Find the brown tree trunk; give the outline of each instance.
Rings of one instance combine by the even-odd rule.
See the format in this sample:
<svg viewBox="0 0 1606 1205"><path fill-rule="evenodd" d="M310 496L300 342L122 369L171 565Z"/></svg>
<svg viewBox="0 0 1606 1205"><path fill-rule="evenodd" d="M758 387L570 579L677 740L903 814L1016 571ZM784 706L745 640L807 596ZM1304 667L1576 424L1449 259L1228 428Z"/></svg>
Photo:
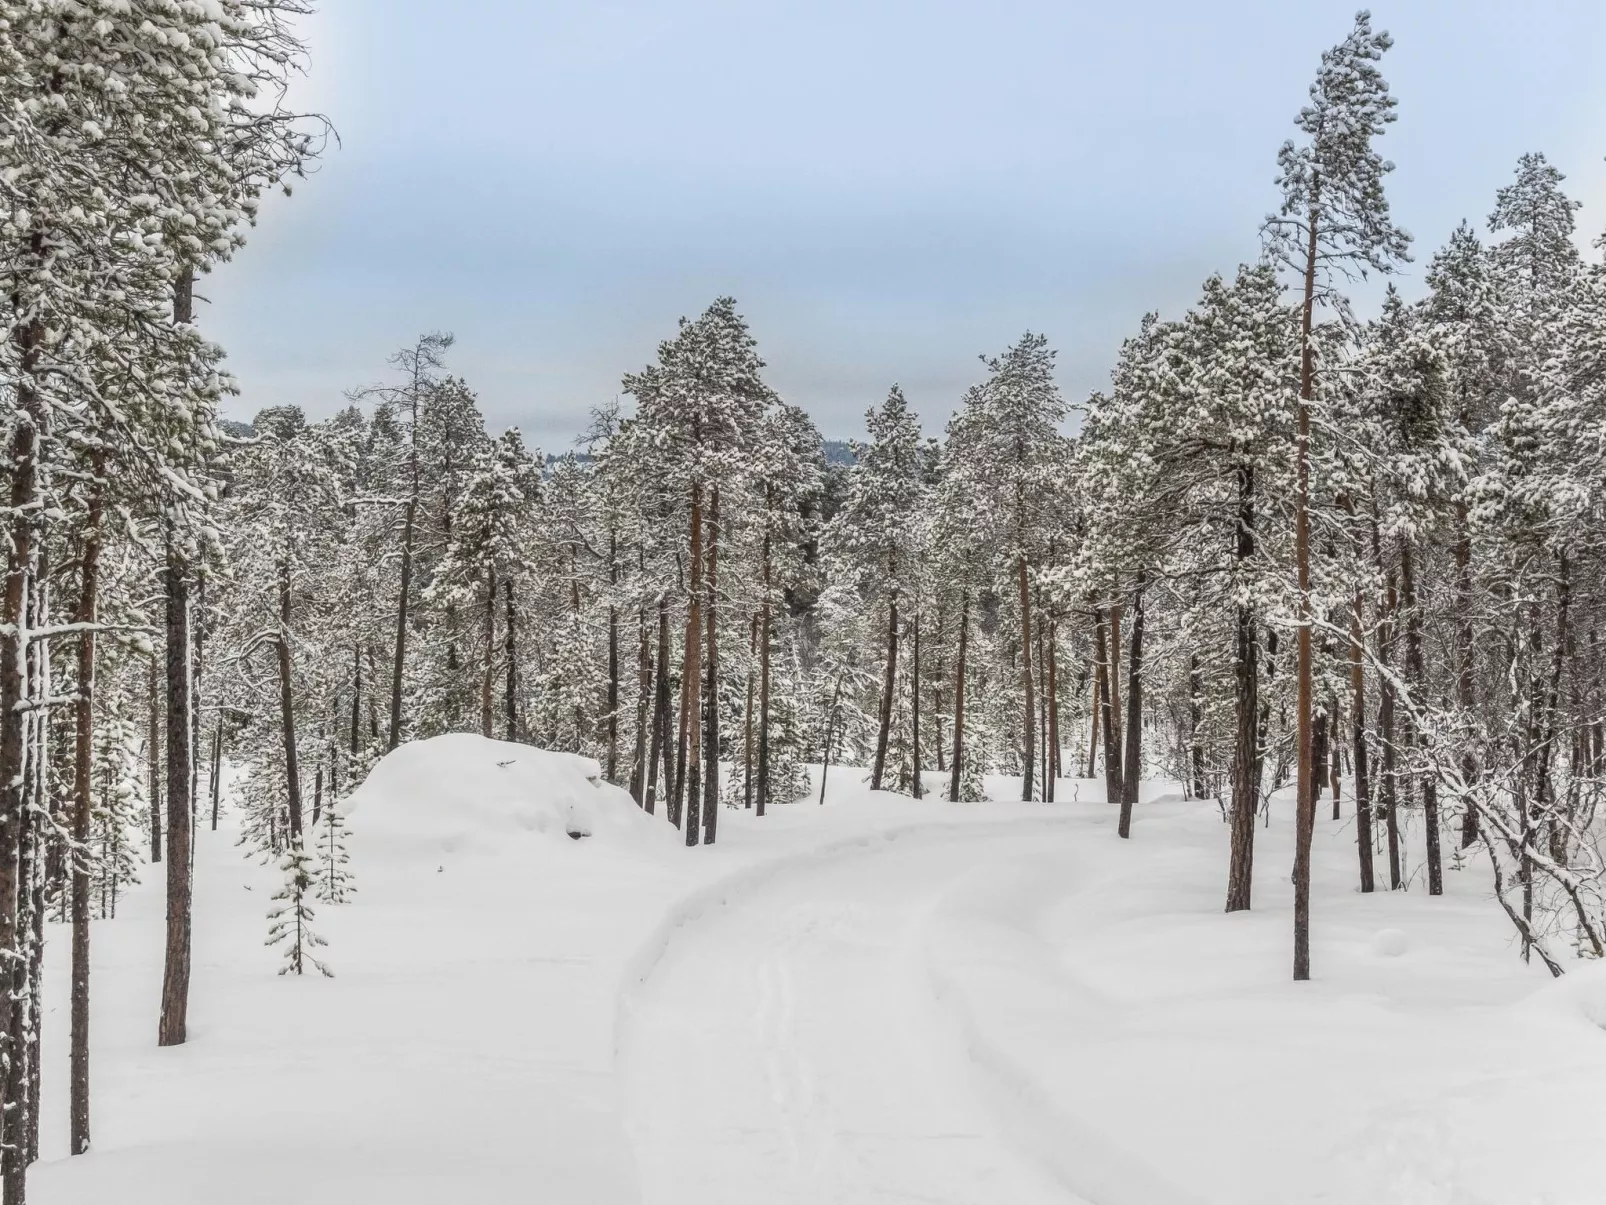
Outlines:
<svg viewBox="0 0 1606 1205"><path fill-rule="evenodd" d="M763 599L761 609L759 631L759 648L760 668L756 812L759 817L765 815L770 795L770 764L769 749L770 727L772 621L772 567L770 534L766 531L763 546ZM822 770L822 792L824 774Z"/></svg>
<svg viewBox="0 0 1606 1205"><path fill-rule="evenodd" d="M485 638L480 695L480 723L482 736L486 739L492 739L494 735L494 657L496 645L497 591L495 567L489 569L485 608Z"/></svg>
<svg viewBox="0 0 1606 1205"><path fill-rule="evenodd" d="M943 713L947 672L945 658L947 647L946 638L945 610L939 601L937 613L937 642L938 654L933 686L933 711L937 720L934 744L936 768L939 775L946 774L948 769L944 743L941 738L940 719Z"/></svg>
<svg viewBox="0 0 1606 1205"><path fill-rule="evenodd" d="M1105 667L1100 653L1099 659L1092 675L1092 697L1090 703L1090 733L1087 759L1083 776L1086 780L1096 778L1098 757L1102 728L1102 702L1105 692ZM1102 624L1102 613L1096 610L1097 622Z"/></svg>
<svg viewBox="0 0 1606 1205"><path fill-rule="evenodd" d="M670 692L668 673L669 639L668 605L666 598L660 596L657 606L657 643L655 675L644 809L650 815L654 813L659 792L659 769L661 759L664 764L664 784L666 793L674 776L669 764L668 735ZM668 817L673 824L675 818L672 814Z"/></svg>
<svg viewBox="0 0 1606 1205"><path fill-rule="evenodd" d="M719 760L721 753L717 640L717 588L718 550L722 535L720 524L720 489L716 484L711 490L709 518L706 630L706 694L704 706L706 718L706 737L703 750L705 785L703 800L704 844L715 844L720 806Z"/></svg>
<svg viewBox="0 0 1606 1205"><path fill-rule="evenodd" d="M1123 712L1121 693L1121 657L1123 645L1122 632L1123 608L1117 604L1110 608L1108 615L1108 666L1105 684L1106 693L1110 696L1110 705L1112 709L1114 746L1107 746L1107 759L1112 750L1118 761L1124 749Z"/></svg>
<svg viewBox="0 0 1606 1205"><path fill-rule="evenodd" d="M1235 738L1232 776L1231 845L1226 912L1250 909L1252 902L1254 822L1258 809L1260 752L1259 725L1259 646L1256 615L1252 607L1241 603L1237 608L1234 668L1235 690ZM1242 463L1236 467L1238 491L1234 558L1241 571L1255 555L1257 512L1256 480L1253 467Z"/></svg>
<svg viewBox="0 0 1606 1205"><path fill-rule="evenodd" d="M1020 555L1017 559L1018 602L1021 613L1021 678L1024 714L1023 731L1023 774L1022 799L1027 802L1033 798L1036 724L1032 655L1032 624L1028 580L1028 569L1025 557Z"/></svg>
<svg viewBox="0 0 1606 1205"><path fill-rule="evenodd" d="M962 786L962 769L964 758L964 729L968 640L968 622L970 599L968 592L963 595L961 606L955 687L954 732L951 765L950 801L959 802Z"/></svg>
<svg viewBox="0 0 1606 1205"><path fill-rule="evenodd" d="M831 761L834 726L842 688L840 676L835 683L832 700L827 713L819 797L819 805L824 806L827 780Z"/></svg>
<svg viewBox="0 0 1606 1205"><path fill-rule="evenodd" d="M1426 688L1426 677L1423 663L1421 615L1416 593L1413 549L1408 541L1401 547L1401 573L1402 601L1406 611L1406 659L1407 679L1414 693L1420 695ZM1429 896L1443 895L1442 863L1435 777L1429 773L1421 776ZM1414 745L1420 738L1413 720L1410 726ZM1414 709L1424 702L1420 697L1414 700Z"/></svg>
<svg viewBox="0 0 1606 1205"><path fill-rule="evenodd" d="M282 561L279 567L280 626L276 646L280 694L280 715L286 778L289 825L289 845L301 846L303 829L294 708L293 683L289 636L291 628L291 585L289 564Z"/></svg>
<svg viewBox="0 0 1606 1205"><path fill-rule="evenodd" d="M167 914L165 961L159 1032L159 1046L181 1045L186 1041L191 938L191 835L191 682L187 564L172 545L170 533L165 577L166 611L167 746L166 755L167 847Z"/></svg>
<svg viewBox="0 0 1606 1205"><path fill-rule="evenodd" d="M1375 889L1368 747L1365 719L1363 597L1358 587L1352 600L1350 659L1352 754L1354 769L1356 800L1355 804L1360 881L1360 891L1370 894Z"/></svg>
<svg viewBox="0 0 1606 1205"><path fill-rule="evenodd" d="M1458 501L1456 507L1457 536L1454 551L1457 575L1457 611L1455 635L1457 658L1457 704L1469 718L1475 703L1474 675L1475 659L1472 611L1471 545L1470 541L1468 507L1464 501ZM1469 742L1465 745L1461 758L1461 773L1465 787L1470 788L1477 781L1479 770L1474 746ZM1466 848L1476 841L1478 833L1477 817L1474 809L1468 805L1463 811L1460 841L1461 848Z"/></svg>
<svg viewBox="0 0 1606 1205"><path fill-rule="evenodd" d="M701 622L703 551L703 499L701 482L694 482L692 488L689 546L690 582L684 663L682 727L686 731L687 749L683 773L687 790L685 808L685 842L688 847L697 845L700 840L702 771L701 758Z"/></svg>
<svg viewBox="0 0 1606 1205"><path fill-rule="evenodd" d="M755 612L750 618L750 636L749 655L745 688L743 756L743 784L744 810L751 810L753 806L754 790L753 778L755 762L754 736L755 732L754 715L756 687L756 664L759 623L759 615Z"/></svg>
<svg viewBox="0 0 1606 1205"><path fill-rule="evenodd" d="M921 777L922 767L920 748L920 616L917 610L912 622L911 675L912 725L911 747L912 769L912 794L915 799L921 798L923 794Z"/></svg>
<svg viewBox="0 0 1606 1205"><path fill-rule="evenodd" d="M1203 717L1203 704L1204 684L1197 654L1190 654L1189 663L1190 764L1193 796L1197 799L1205 799L1208 794L1205 769L1205 753L1200 734Z"/></svg>
<svg viewBox="0 0 1606 1205"><path fill-rule="evenodd" d="M618 585L617 532L609 528L609 552L610 598L608 609L608 674L605 778L611 783L618 783L619 726L618 721L620 694L619 617L612 595Z"/></svg>
<svg viewBox="0 0 1606 1205"><path fill-rule="evenodd" d="M897 596L895 591L889 599L888 607L887 652L879 709L878 733L870 786L872 790L882 790L893 706L898 642L898 613Z"/></svg>
<svg viewBox="0 0 1606 1205"><path fill-rule="evenodd" d="M1387 672L1394 648L1394 627L1398 604L1395 572L1391 566L1385 573L1385 603L1380 628L1380 658L1383 670L1379 679L1379 730L1383 759L1381 803L1384 812L1389 860L1390 890L1399 890L1402 884L1400 837L1398 819L1398 799L1397 750L1395 740L1395 689L1392 676ZM1374 553L1381 559L1375 520L1373 529Z"/></svg>
<svg viewBox="0 0 1606 1205"><path fill-rule="evenodd" d="M631 794L639 806L644 806L648 764L648 729L652 691L652 650L645 604L638 604L638 645L637 696L631 783Z"/></svg>
<svg viewBox="0 0 1606 1205"><path fill-rule="evenodd" d="M406 503L397 612L397 622L390 701L389 726L387 748L392 751L399 746L402 720L402 702L412 565L413 547L416 513L417 468L416 449L413 453L414 467L414 494Z"/></svg>
<svg viewBox="0 0 1606 1205"><path fill-rule="evenodd" d="M149 806L149 837L150 861L155 865L163 860L162 836L161 757L161 734L159 680L156 656L152 653L147 668L148 716L147 759Z"/></svg>
<svg viewBox="0 0 1606 1205"><path fill-rule="evenodd" d="M1057 625L1052 621L1048 624L1047 647L1047 719L1049 754L1049 768L1045 786L1045 799L1050 802L1055 801L1055 790L1057 781L1061 774L1059 724L1059 705L1057 675Z"/></svg>
<svg viewBox="0 0 1606 1205"><path fill-rule="evenodd" d="M353 641L353 693L350 717L349 749L353 759L358 755L360 748L360 726L363 696L363 655L361 638Z"/></svg>
<svg viewBox="0 0 1606 1205"><path fill-rule="evenodd" d="M1124 795L1124 779L1120 746L1115 731L1116 704L1110 686L1113 678L1108 637L1103 609L1095 608L1095 640L1101 680L1100 721L1105 749L1104 776L1106 791L1106 802L1119 804Z"/></svg>
<svg viewBox="0 0 1606 1205"><path fill-rule="evenodd" d="M1134 598L1128 662L1127 716L1123 762L1124 776L1118 836L1129 839L1133 808L1138 800L1141 778L1142 705L1143 701L1142 678L1144 647L1146 572L1139 571Z"/></svg>
<svg viewBox="0 0 1606 1205"><path fill-rule="evenodd" d="M93 626L98 620L99 561L103 537L105 455L97 450L90 461L92 482L80 552L80 594L74 621L85 626L79 636L77 651L78 696L75 701L74 804L72 820L71 893L72 948L71 953L70 1086L70 1154L83 1154L90 1146L89 1050L90 900L88 852L93 816L92 782L94 737L93 702L95 689L96 635Z"/></svg>
<svg viewBox="0 0 1606 1205"><path fill-rule="evenodd" d="M1295 551L1297 586L1296 736L1297 750L1296 805L1296 841L1293 873L1294 899L1294 940L1293 977L1296 982L1310 979L1310 863L1316 800L1315 772L1312 760L1313 662L1310 593L1310 413L1313 396L1314 358L1311 340L1318 247L1320 180L1318 172L1312 177L1301 328L1301 372L1296 435L1297 481L1295 504Z"/></svg>
<svg viewBox="0 0 1606 1205"><path fill-rule="evenodd" d="M210 827L212 831L217 831L221 780L221 761L223 740L222 725L223 721L221 713L215 723L211 761L211 771L209 781L210 805Z"/></svg>
<svg viewBox="0 0 1606 1205"><path fill-rule="evenodd" d="M504 698L504 739L510 742L517 742L520 738L517 703L517 653L513 583L511 576L503 580L504 622L505 693Z"/></svg>

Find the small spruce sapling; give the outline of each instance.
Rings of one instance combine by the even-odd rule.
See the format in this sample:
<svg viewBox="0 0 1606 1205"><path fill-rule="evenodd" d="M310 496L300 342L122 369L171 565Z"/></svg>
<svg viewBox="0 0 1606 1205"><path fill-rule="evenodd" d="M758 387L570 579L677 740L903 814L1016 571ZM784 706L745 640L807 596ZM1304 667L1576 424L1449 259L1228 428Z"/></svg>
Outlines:
<svg viewBox="0 0 1606 1205"><path fill-rule="evenodd" d="M310 928L315 916L309 897L314 879L313 860L302 845L293 842L280 862L285 878L284 886L272 898L275 905L269 915L270 927L266 945L284 945L284 964L278 973L301 975L312 969L326 977L332 977L332 971L313 952L328 943Z"/></svg>
<svg viewBox="0 0 1606 1205"><path fill-rule="evenodd" d="M323 812L317 832L317 850L318 870L315 886L315 894L320 901L337 904L344 903L356 890L353 873L348 869L350 859L345 845L349 832L337 807L332 804Z"/></svg>

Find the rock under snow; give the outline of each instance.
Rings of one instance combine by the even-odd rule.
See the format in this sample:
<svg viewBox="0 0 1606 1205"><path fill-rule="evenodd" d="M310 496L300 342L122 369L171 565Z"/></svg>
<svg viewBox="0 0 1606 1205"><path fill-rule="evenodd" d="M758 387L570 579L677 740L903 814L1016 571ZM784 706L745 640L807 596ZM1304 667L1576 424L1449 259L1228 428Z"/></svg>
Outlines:
<svg viewBox="0 0 1606 1205"><path fill-rule="evenodd" d="M1408 935L1400 929L1388 928L1377 932L1371 943L1372 952L1376 955L1391 958L1403 956L1408 950L1410 944Z"/></svg>
<svg viewBox="0 0 1606 1205"><path fill-rule="evenodd" d="M603 780L596 760L467 734L450 734L402 745L379 762L347 804L356 841L364 851L379 847L428 856L500 851L531 835L566 844L585 839L627 844L656 843L672 840L669 826L644 814L627 792Z"/></svg>

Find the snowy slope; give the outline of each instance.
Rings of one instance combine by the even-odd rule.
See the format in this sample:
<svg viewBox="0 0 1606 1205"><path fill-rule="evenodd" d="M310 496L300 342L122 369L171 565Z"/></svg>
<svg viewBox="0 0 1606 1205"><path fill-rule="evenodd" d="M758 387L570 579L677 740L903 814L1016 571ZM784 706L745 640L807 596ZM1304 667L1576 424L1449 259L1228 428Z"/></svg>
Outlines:
<svg viewBox="0 0 1606 1205"><path fill-rule="evenodd" d="M283 980L261 939L277 872L245 860L227 832L200 834L191 1044L172 1051L153 1046L162 931L158 875L95 931L95 1148L65 1160L65 941L49 943L45 1160L33 1172L34 1199L47 1205L119 1203L545 1201L582 1205L825 1202L1353 1203L1357 1205L1599 1205L1606 1161L1597 1137L1606 1115L1606 980L1585 975L1556 987L1517 960L1477 868L1448 875L1450 896L1354 894L1350 829L1325 819L1318 832L1315 983L1288 983L1287 817L1278 809L1257 850L1256 912L1221 915L1226 833L1213 804L1145 803L1131 843L1118 842L1103 803L949 805L870 795L851 772L834 773L828 806L788 806L763 819L728 811L717 847L690 851L582 760L458 735L403 747L350 800L355 900L319 911L336 979Z"/></svg>

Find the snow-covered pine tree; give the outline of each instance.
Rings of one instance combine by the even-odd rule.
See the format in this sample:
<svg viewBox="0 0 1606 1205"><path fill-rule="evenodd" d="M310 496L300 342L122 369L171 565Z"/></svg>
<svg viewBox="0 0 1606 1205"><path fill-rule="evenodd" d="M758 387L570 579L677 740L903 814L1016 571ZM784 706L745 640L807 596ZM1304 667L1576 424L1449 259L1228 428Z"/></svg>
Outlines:
<svg viewBox="0 0 1606 1205"><path fill-rule="evenodd" d="M1311 412L1315 394L1314 308L1318 302L1343 304L1333 287L1333 274L1389 273L1408 256L1409 236L1393 224L1382 182L1392 167L1372 146L1394 119L1396 104L1376 64L1393 43L1387 32L1373 32L1369 12L1360 12L1348 37L1325 53L1307 104L1295 120L1304 141L1285 143L1279 153L1281 209L1264 223L1267 253L1302 278L1300 394L1296 440L1295 544L1297 669L1296 744L1298 811L1295 864L1294 980L1309 979L1309 912L1310 846L1314 825L1316 787L1311 734L1314 682L1310 554Z"/></svg>
<svg viewBox="0 0 1606 1205"><path fill-rule="evenodd" d="M324 810L315 831L316 859L315 893L318 899L330 903L344 903L356 890L353 873L348 869L350 860L346 845L349 834L342 808L337 801L332 801Z"/></svg>
<svg viewBox="0 0 1606 1205"><path fill-rule="evenodd" d="M304 975L310 969L325 977L332 977L332 972L316 952L328 943L312 929L315 916L312 899L316 870L314 859L300 843L292 841L279 863L284 877L283 884L273 896L274 906L269 913L268 946L282 946L283 962L278 974Z"/></svg>

